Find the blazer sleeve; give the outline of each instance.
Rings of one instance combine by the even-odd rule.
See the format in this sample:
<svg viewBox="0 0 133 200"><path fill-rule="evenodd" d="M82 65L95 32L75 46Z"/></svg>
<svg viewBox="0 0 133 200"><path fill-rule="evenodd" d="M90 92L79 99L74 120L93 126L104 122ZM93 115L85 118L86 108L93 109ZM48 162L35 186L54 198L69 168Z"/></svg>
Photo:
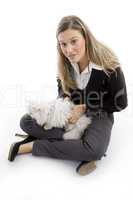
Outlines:
<svg viewBox="0 0 133 200"><path fill-rule="evenodd" d="M125 78L122 70L119 66L116 70L116 72L111 73L110 78L108 78L107 83L108 90L110 98L109 99L109 100L104 102L103 109L110 113L117 112L118 112L126 108L128 104L127 96L127 92Z"/></svg>

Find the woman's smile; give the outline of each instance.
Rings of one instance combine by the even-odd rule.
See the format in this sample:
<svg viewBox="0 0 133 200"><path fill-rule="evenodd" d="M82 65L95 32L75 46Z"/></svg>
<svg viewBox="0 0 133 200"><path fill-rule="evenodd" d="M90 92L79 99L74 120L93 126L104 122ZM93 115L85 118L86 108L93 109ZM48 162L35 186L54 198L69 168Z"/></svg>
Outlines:
<svg viewBox="0 0 133 200"><path fill-rule="evenodd" d="M72 60L76 59L77 54L73 55L68 56L68 59Z"/></svg>

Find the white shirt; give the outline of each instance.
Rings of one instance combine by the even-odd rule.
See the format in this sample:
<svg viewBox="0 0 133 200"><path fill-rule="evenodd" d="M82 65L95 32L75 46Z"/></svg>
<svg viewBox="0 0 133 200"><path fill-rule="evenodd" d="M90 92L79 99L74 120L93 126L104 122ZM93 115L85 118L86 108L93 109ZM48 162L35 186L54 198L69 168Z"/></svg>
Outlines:
<svg viewBox="0 0 133 200"><path fill-rule="evenodd" d="M92 71L93 67L95 69L102 70L102 68L94 63L92 62L90 62L88 67L87 65L86 68L80 73L79 69L79 65L76 63L71 63L71 64L74 69L74 77L76 81L77 85L79 89L84 89L87 85L87 84L89 81Z"/></svg>

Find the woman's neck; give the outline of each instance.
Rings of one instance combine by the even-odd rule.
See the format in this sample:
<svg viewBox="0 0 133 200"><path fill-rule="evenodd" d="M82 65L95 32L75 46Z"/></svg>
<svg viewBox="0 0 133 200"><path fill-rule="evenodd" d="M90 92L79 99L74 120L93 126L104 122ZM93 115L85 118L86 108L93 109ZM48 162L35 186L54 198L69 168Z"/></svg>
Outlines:
<svg viewBox="0 0 133 200"><path fill-rule="evenodd" d="M80 74L83 70L84 72L84 69L88 66L90 61L89 61L87 57L84 58L84 59L78 62Z"/></svg>

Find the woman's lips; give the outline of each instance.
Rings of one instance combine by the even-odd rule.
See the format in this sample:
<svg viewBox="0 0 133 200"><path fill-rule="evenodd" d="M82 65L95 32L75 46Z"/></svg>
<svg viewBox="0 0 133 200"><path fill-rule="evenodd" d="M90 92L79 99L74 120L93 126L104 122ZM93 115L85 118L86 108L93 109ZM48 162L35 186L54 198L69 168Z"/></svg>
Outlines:
<svg viewBox="0 0 133 200"><path fill-rule="evenodd" d="M72 55L68 57L70 58L68 59L72 59L77 55Z"/></svg>

